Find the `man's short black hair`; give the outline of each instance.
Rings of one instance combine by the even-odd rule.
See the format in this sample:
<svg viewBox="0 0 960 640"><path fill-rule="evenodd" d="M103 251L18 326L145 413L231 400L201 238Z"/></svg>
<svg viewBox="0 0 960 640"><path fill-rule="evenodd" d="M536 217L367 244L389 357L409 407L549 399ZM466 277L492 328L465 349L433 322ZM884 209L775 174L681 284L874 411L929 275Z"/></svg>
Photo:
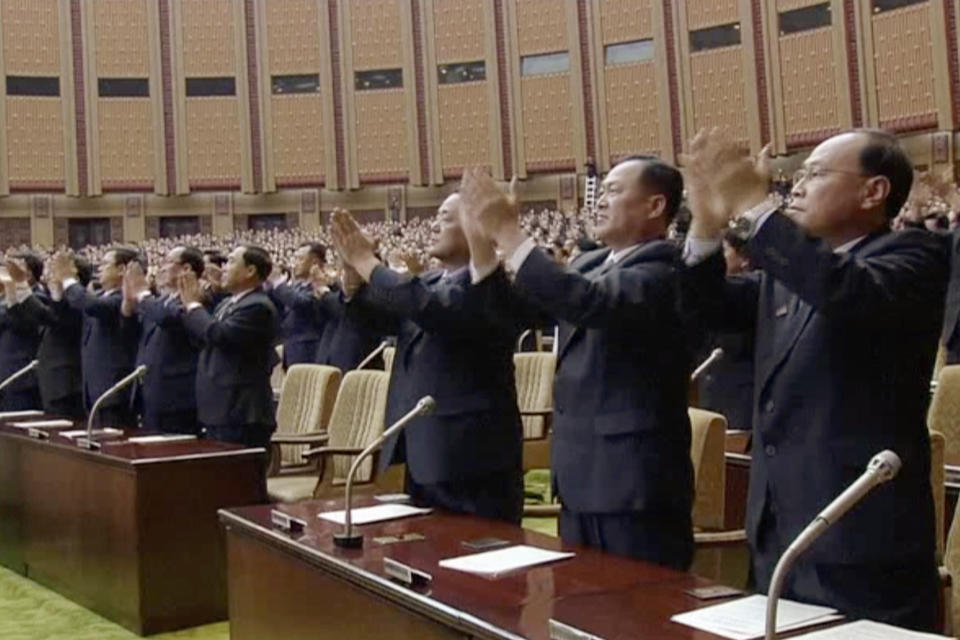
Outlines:
<svg viewBox="0 0 960 640"><path fill-rule="evenodd" d="M180 255L180 264L187 264L198 278L203 274L205 264L203 255L198 248L190 246L183 246Z"/></svg>
<svg viewBox="0 0 960 640"><path fill-rule="evenodd" d="M641 179L645 185L656 193L662 194L666 201L665 212L667 224L672 222L676 215L682 202L683 194L683 177L679 170L655 156L638 154L623 158L617 164L632 161L638 161L645 164Z"/></svg>
<svg viewBox="0 0 960 640"><path fill-rule="evenodd" d="M862 172L869 176L885 176L890 184L890 192L886 200L885 209L888 218L892 219L898 215L907 200L911 190L914 174L913 165L896 137L887 131L876 129L856 129L852 132L867 136L867 141L860 153L859 159Z"/></svg>
<svg viewBox="0 0 960 640"><path fill-rule="evenodd" d="M327 249L323 244L316 242L305 242L300 245L300 248L304 247L308 247L308 253L313 256L322 263L326 263L326 255Z"/></svg>
<svg viewBox="0 0 960 640"><path fill-rule="evenodd" d="M206 261L219 267L223 267L227 260L219 250L208 249L203 251L203 255Z"/></svg>
<svg viewBox="0 0 960 640"><path fill-rule="evenodd" d="M273 268L273 263L270 254L263 248L257 245L246 244L242 245L244 249L243 256L245 266L254 266L258 277L261 282L267 280Z"/></svg>
<svg viewBox="0 0 960 640"><path fill-rule="evenodd" d="M30 251L26 251L14 255L14 258L22 260L25 264L35 282L39 282L41 280L43 273L43 260L36 254Z"/></svg>
<svg viewBox="0 0 960 640"><path fill-rule="evenodd" d="M84 287L88 285L93 277L93 268L90 262L86 258L79 256L73 256L74 264L77 270L77 278L80 284Z"/></svg>
<svg viewBox="0 0 960 640"><path fill-rule="evenodd" d="M147 263L146 259L141 252L133 248L124 246L120 246L109 249L114 253L114 264L118 266L126 266L131 262L136 261L146 271Z"/></svg>

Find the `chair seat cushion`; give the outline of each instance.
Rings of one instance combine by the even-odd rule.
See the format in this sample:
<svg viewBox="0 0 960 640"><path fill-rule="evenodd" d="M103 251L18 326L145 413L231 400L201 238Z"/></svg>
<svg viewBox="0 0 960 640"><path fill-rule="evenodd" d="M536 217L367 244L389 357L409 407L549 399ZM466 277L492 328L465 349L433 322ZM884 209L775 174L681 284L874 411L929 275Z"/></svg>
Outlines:
<svg viewBox="0 0 960 640"><path fill-rule="evenodd" d="M314 489L317 484L317 477L315 473L310 475L272 477L267 479L267 490L270 501L290 503L312 498Z"/></svg>

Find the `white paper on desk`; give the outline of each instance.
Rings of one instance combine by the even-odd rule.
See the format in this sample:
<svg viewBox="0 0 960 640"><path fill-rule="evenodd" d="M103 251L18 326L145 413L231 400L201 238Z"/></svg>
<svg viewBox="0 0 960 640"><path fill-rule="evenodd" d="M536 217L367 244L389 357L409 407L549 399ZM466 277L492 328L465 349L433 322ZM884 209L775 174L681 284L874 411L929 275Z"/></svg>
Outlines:
<svg viewBox="0 0 960 640"><path fill-rule="evenodd" d="M9 425L12 427L21 429L42 428L70 427L74 425L73 421L63 419L55 420L32 421L14 422Z"/></svg>
<svg viewBox="0 0 960 640"><path fill-rule="evenodd" d="M575 553L565 552L557 552L525 545L517 545L501 549L446 559L439 562L440 567L488 576L495 576L528 567L543 564L573 557Z"/></svg>
<svg viewBox="0 0 960 640"><path fill-rule="evenodd" d="M92 430L91 435L94 436L123 434L122 430L111 428L107 428L103 429L96 429ZM87 432L84 428L79 430L63 431L58 434L69 439L73 439L82 436L86 436Z"/></svg>
<svg viewBox="0 0 960 640"><path fill-rule="evenodd" d="M912 631L868 620L860 620L854 622L802 635L796 637L811 640L947 640L947 636L936 634Z"/></svg>
<svg viewBox="0 0 960 640"><path fill-rule="evenodd" d="M673 616L672 621L734 640L751 640L765 636L766 595L753 595L741 599L695 610ZM780 598L778 606L776 632L783 632L824 623L842 618L835 609L800 603Z"/></svg>
<svg viewBox="0 0 960 640"><path fill-rule="evenodd" d="M198 436L189 434L173 434L167 435L159 434L161 435L141 436L128 438L127 442L143 444L158 443L163 443L175 441L190 440L196 440Z"/></svg>
<svg viewBox="0 0 960 640"><path fill-rule="evenodd" d="M39 410L23 410L17 411L0 412L0 420L4 420L8 419L34 417L43 415L43 411Z"/></svg>
<svg viewBox="0 0 960 640"><path fill-rule="evenodd" d="M353 509L351 518L354 525L360 525L430 513L433 509L427 508L419 508L407 505L397 504L385 504L376 506ZM319 514L320 518L340 524L345 524L345 511L332 511Z"/></svg>

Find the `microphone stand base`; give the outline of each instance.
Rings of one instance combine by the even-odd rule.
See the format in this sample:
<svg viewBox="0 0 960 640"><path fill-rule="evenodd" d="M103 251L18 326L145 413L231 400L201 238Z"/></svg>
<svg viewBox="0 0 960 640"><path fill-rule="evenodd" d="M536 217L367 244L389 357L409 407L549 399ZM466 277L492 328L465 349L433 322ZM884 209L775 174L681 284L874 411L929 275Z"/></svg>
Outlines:
<svg viewBox="0 0 960 640"><path fill-rule="evenodd" d="M101 443L94 440L83 437L77 438L76 443L78 447L93 451L97 451L101 450Z"/></svg>
<svg viewBox="0 0 960 640"><path fill-rule="evenodd" d="M335 546L343 548L363 548L363 538L362 534L354 534L338 533L333 536Z"/></svg>

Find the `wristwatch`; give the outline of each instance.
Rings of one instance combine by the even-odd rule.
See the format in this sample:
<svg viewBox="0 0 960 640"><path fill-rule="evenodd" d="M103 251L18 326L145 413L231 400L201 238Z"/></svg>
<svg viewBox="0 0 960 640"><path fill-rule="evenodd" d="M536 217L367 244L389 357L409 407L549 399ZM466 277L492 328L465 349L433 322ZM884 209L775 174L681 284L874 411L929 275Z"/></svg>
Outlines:
<svg viewBox="0 0 960 640"><path fill-rule="evenodd" d="M776 196L771 194L765 200L744 212L736 216L729 221L728 226L730 233L740 240L745 242L753 236L761 222L765 220L769 215L779 209L781 205L779 200Z"/></svg>

